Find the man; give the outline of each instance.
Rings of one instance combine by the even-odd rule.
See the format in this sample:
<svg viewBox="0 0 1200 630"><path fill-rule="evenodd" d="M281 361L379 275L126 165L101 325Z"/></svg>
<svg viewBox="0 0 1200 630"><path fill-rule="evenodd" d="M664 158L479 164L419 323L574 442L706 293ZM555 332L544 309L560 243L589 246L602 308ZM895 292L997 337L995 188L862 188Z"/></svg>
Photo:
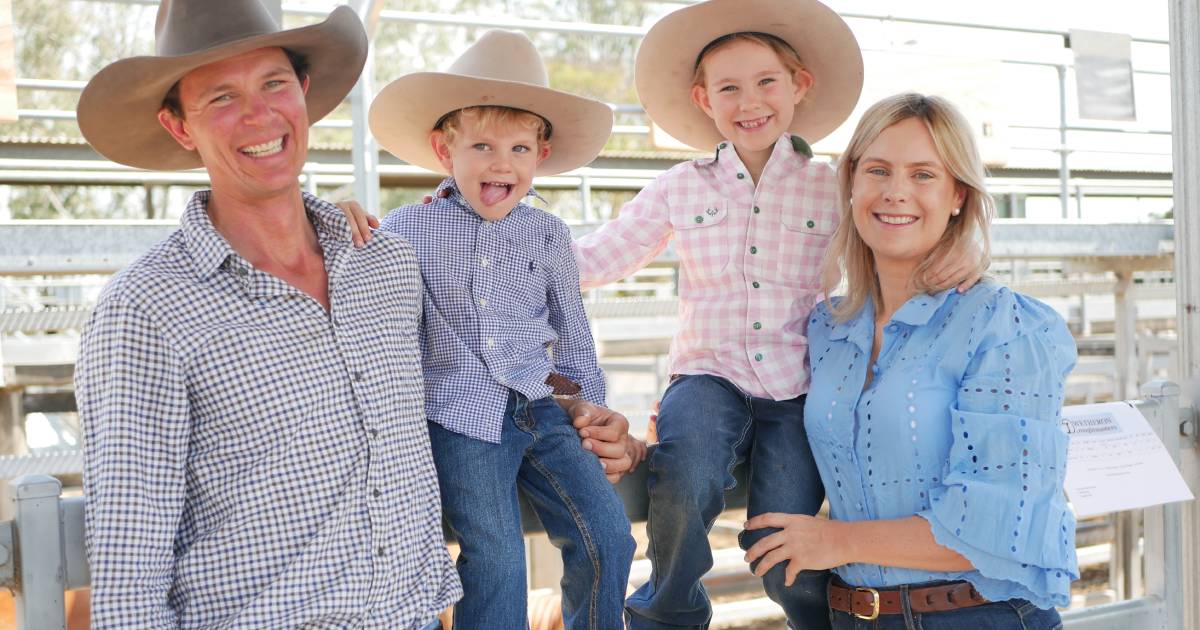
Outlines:
<svg viewBox="0 0 1200 630"><path fill-rule="evenodd" d="M85 435L85 485L94 628L297 627L423 628L462 592L442 540L437 482L429 451L416 338L421 299L416 260L409 245L386 234L357 249L339 209L300 190L297 178L306 158L308 127L341 103L363 67L368 41L353 10L338 6L322 24L281 31L258 0L163 0L156 25L157 56L123 59L98 72L81 95L77 116L84 135L101 155L128 165L157 169L206 168L213 189L194 194L176 232L110 281L83 338L75 386ZM609 472L624 470L622 420L592 407L591 443L598 455L620 450Z"/></svg>

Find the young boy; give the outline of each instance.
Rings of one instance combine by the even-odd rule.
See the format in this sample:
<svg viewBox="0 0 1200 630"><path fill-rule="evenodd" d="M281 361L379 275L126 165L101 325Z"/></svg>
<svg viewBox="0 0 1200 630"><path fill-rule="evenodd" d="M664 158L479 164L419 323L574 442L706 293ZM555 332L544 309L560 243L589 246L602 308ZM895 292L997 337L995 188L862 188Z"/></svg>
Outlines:
<svg viewBox="0 0 1200 630"><path fill-rule="evenodd" d="M449 173L429 203L400 207L386 216L381 229L406 237L417 251L425 287L424 318L420 333L430 436L445 514L461 548L457 564L465 592L454 613L455 630L526 628L525 560L516 486L524 487L564 562L563 609L565 628L603 630L622 627L622 605L634 546L624 508L594 456L583 449L567 415L552 396L556 387L576 390L585 400L603 406L605 388L583 306L569 229L559 218L521 202L531 191L532 176L564 172L592 161L611 131L612 113L603 103L548 89L544 66L531 41L519 32L488 31L445 72L405 75L382 90L370 109L370 127L382 146L410 163Z"/></svg>

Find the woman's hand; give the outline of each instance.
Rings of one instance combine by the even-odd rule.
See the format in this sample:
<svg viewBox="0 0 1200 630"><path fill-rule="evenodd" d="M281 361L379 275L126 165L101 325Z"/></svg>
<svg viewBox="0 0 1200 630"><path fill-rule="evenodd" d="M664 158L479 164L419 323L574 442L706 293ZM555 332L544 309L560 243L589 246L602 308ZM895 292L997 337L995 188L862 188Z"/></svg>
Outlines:
<svg viewBox="0 0 1200 630"><path fill-rule="evenodd" d="M356 247L362 247L372 236L371 229L379 227L380 223L379 219L365 211L357 201L349 200L335 204L339 209L343 211L350 226L353 242Z"/></svg>
<svg viewBox="0 0 1200 630"><path fill-rule="evenodd" d="M754 517L745 523L746 530L773 528L781 530L767 536L756 543L745 553L745 560L749 563L759 562L754 568L754 575L762 577L776 564L786 561L785 585L791 586L797 574L803 569L816 570L827 569L849 563L846 545L849 536L841 522L812 516L775 513L766 513Z"/></svg>

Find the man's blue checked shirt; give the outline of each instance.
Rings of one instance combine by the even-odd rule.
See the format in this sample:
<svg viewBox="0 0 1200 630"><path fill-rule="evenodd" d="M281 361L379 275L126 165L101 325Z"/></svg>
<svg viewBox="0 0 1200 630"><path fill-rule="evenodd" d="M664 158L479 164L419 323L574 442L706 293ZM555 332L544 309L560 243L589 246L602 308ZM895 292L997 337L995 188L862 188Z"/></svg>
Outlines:
<svg viewBox="0 0 1200 630"><path fill-rule="evenodd" d="M400 207L385 216L380 230L404 236L416 249L425 286L422 346L428 418L448 429L481 440L498 443L509 389L518 391L532 400L551 395L553 389L545 382L549 373L561 374L580 386L584 399L603 406L606 391L583 305L569 228L559 218L521 202L501 221L485 221L472 209L449 178L441 183L431 202Z"/></svg>
<svg viewBox="0 0 1200 630"><path fill-rule="evenodd" d="M76 391L85 439L85 489L94 628L420 628L461 595L460 585L443 543L438 489L424 416L417 338L421 289L414 253L402 240L384 235L355 250L341 211L308 194L303 200L324 252L331 310L282 280L251 267L214 228L206 212L208 192L194 195L177 232L111 280L85 332L77 368Z"/></svg>

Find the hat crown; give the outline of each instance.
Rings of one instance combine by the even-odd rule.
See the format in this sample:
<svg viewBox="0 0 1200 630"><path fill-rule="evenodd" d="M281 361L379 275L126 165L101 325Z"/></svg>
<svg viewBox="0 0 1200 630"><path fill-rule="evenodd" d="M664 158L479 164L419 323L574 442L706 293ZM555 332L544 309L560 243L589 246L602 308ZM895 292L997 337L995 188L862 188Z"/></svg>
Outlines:
<svg viewBox="0 0 1200 630"><path fill-rule="evenodd" d="M279 32L280 26L267 7L259 0L162 0L157 16L155 32L156 52L158 56L180 56L202 51L251 37Z"/></svg>
<svg viewBox="0 0 1200 630"><path fill-rule="evenodd" d="M456 74L488 79L516 82L545 87L549 85L548 76L544 63L531 40L524 33L504 30L490 30L463 53L446 71L450 74Z"/></svg>

